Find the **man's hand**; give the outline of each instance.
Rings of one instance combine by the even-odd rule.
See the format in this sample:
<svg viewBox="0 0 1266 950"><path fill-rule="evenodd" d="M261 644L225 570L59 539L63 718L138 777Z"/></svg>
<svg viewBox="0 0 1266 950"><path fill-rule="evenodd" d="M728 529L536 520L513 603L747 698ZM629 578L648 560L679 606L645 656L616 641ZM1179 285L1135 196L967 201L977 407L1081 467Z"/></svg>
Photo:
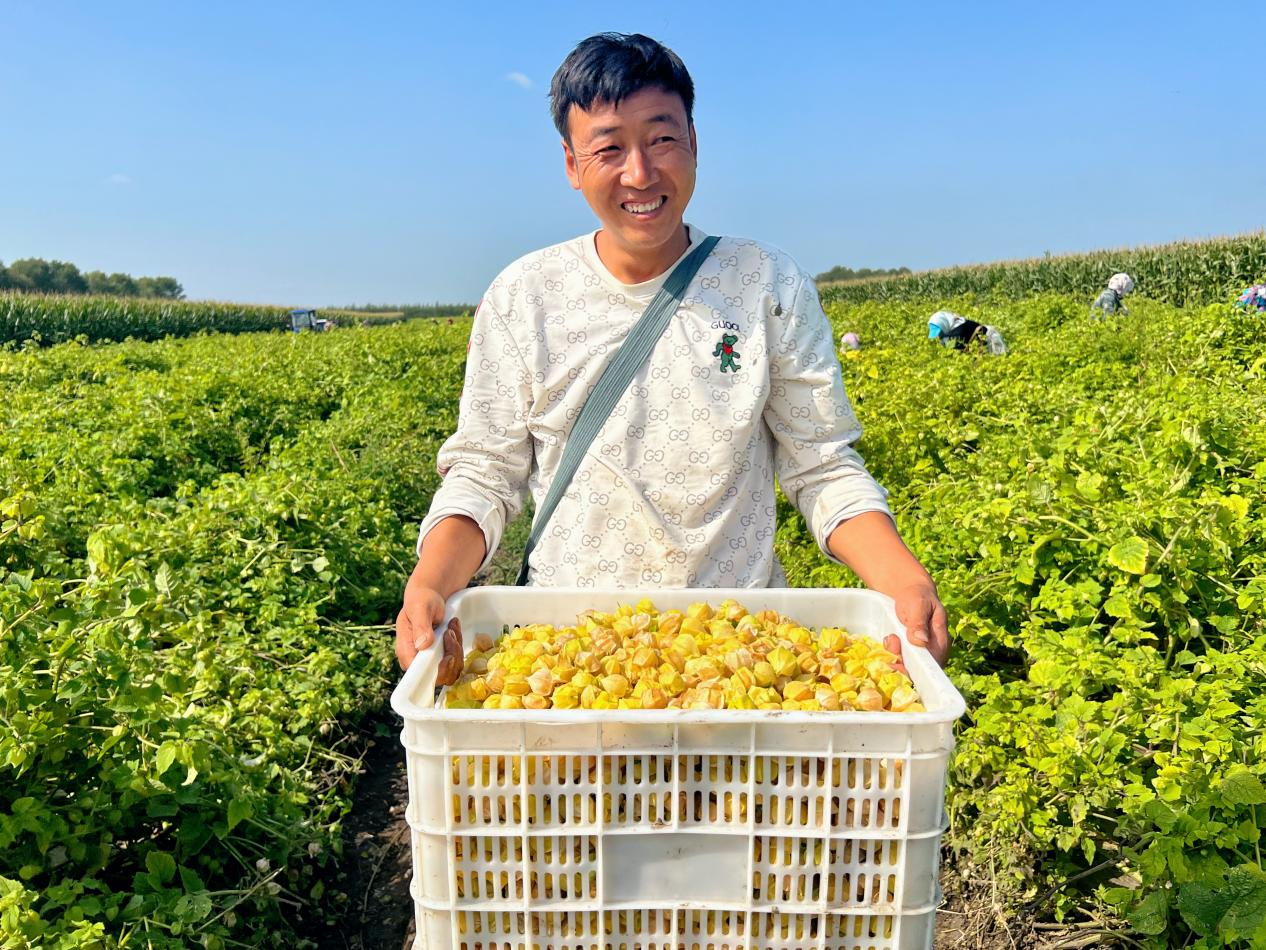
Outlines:
<svg viewBox="0 0 1266 950"><path fill-rule="evenodd" d="M927 648L939 665L944 666L950 650L950 644L946 611L938 596L935 586L930 584L915 584L897 591L893 595L896 615L906 629L909 642L913 645ZM905 671L904 664L900 663L901 651L900 637L889 635L884 642L885 648L898 655L900 668Z"/></svg>
<svg viewBox="0 0 1266 950"><path fill-rule="evenodd" d="M931 577L902 541L891 518L882 512L865 512L839 524L828 539L828 550L853 570L868 587L886 594L894 600L897 617L906 629L909 643L927 648L939 665L944 666L950 647L946 613ZM900 656L900 638L892 636L885 639L884 647Z"/></svg>
<svg viewBox="0 0 1266 950"><path fill-rule="evenodd" d="M428 648L433 643L435 626L442 621L445 609L445 602L436 591L418 586L412 599L407 586L404 606L397 617L396 653L402 669L407 670L420 651ZM443 635L443 652L437 672L436 686L450 685L460 677L464 661L464 651L460 622L455 616L450 621ZM422 618L415 622L413 615ZM417 612L411 615L411 609Z"/></svg>
<svg viewBox="0 0 1266 950"><path fill-rule="evenodd" d="M484 535L476 522L466 516L456 515L441 519L423 540L421 555L405 586L402 608L396 621L396 654L401 667L407 670L419 651L427 649L433 641L437 625L442 622L447 597L465 587L482 561L485 553ZM446 631L445 659L455 654L459 673L462 654L460 626L453 637ZM440 676L450 672L453 663L441 661ZM442 678L437 685L448 685Z"/></svg>
<svg viewBox="0 0 1266 950"><path fill-rule="evenodd" d="M419 651L429 648L432 643L436 626L442 622L445 610L445 598L437 591L424 585L415 572L406 584L402 608L398 615L396 625L396 654L402 669L407 669Z"/></svg>

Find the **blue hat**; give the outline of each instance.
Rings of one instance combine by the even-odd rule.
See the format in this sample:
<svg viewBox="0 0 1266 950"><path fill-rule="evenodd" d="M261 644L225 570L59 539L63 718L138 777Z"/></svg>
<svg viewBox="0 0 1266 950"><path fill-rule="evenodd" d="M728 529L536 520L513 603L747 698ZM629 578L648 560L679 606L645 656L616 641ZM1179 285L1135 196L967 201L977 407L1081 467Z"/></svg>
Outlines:
<svg viewBox="0 0 1266 950"><path fill-rule="evenodd" d="M929 328L928 337L930 340L937 339L942 331L942 327L937 324L929 324Z"/></svg>

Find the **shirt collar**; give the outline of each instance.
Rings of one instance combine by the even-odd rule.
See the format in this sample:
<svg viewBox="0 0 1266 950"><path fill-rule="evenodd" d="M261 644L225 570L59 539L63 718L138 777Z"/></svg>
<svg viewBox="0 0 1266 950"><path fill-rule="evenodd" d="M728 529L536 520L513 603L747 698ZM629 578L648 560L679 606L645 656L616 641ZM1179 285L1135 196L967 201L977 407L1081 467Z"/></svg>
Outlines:
<svg viewBox="0 0 1266 950"><path fill-rule="evenodd" d="M600 229L596 229L582 239L582 248L585 259L604 281L628 297L650 300L660 290L673 270L707 235L696 227L687 223L689 243L683 254L662 273L646 281L635 284L626 284L614 277L602 262L596 250L596 235Z"/></svg>

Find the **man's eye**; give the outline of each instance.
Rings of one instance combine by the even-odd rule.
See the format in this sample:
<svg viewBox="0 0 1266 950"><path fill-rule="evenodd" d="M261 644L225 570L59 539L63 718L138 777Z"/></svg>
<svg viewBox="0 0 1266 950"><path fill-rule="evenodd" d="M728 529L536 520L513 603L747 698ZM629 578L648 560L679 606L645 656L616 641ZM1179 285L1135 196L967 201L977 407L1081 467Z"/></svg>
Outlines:
<svg viewBox="0 0 1266 950"><path fill-rule="evenodd" d="M610 145L598 149L597 151L599 154L606 153L613 153L619 150L619 147L614 145Z"/></svg>

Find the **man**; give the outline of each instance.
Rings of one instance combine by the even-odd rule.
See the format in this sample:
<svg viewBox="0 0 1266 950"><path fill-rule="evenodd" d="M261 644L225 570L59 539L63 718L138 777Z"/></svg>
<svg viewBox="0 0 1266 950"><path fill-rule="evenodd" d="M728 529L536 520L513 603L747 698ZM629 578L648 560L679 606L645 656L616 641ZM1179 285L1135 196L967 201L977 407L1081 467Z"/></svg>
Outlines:
<svg viewBox="0 0 1266 950"><path fill-rule="evenodd" d="M850 566L867 585L892 596L913 643L928 646L941 663L949 651L945 614L931 578L899 538L881 490L852 447L861 431L844 390L838 357L812 278L779 250L752 241L723 238L704 261L667 329L596 437L530 560L530 583L541 586L644 587L762 587L786 582L773 551L776 509L774 477L801 510L826 554ZM505 525L519 512L529 489L538 505L550 485L572 425L598 377L671 270L706 234L682 220L695 186L697 144L692 80L677 55L643 35L600 34L578 44L553 77L551 99L570 184L581 192L602 225L591 234L525 256L497 276L475 315L457 430L438 453L438 467L445 478L420 529L417 565L409 579L397 624L397 654L403 668L431 642L447 598L463 587L496 550Z"/></svg>

